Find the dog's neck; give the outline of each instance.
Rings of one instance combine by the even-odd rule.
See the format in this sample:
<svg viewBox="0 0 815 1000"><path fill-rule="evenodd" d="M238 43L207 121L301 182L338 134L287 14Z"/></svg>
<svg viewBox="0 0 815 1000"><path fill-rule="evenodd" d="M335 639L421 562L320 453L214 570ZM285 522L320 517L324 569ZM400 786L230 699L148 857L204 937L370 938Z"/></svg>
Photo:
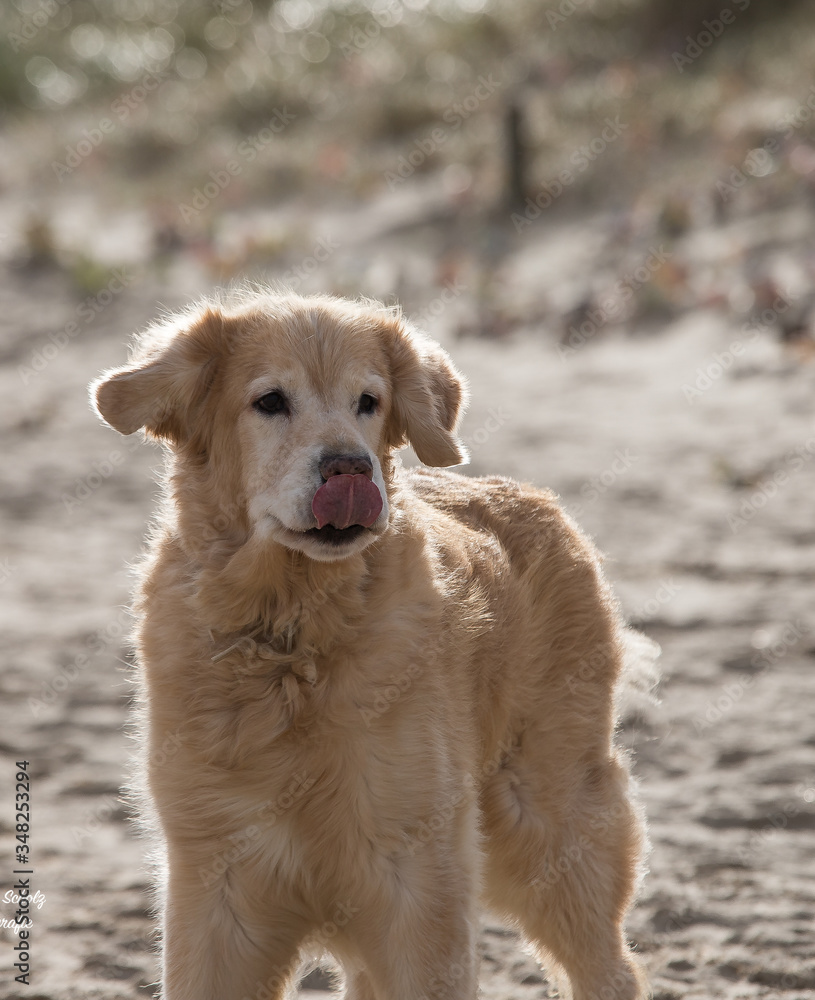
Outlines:
<svg viewBox="0 0 815 1000"><path fill-rule="evenodd" d="M272 541L253 535L221 566L202 567L198 574L195 602L202 619L212 631L225 636L251 636L256 633L277 647L311 644L314 636L339 635L345 633L358 615L368 571L364 552L336 562L315 562Z"/></svg>

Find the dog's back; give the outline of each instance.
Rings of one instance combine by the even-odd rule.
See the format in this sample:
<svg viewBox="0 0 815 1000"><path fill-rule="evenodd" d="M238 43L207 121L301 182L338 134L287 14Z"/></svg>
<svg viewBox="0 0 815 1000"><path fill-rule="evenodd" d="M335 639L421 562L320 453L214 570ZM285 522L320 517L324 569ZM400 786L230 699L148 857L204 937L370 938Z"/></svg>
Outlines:
<svg viewBox="0 0 815 1000"><path fill-rule="evenodd" d="M636 996L636 974L626 962L614 958L607 920L619 929L639 876L644 839L640 815L632 801L627 756L614 747L618 689L633 658L647 662L655 650L648 641L627 630L604 576L596 548L561 508L555 494L503 478L469 478L445 471L419 469L404 473L411 490L440 515L436 543L454 565L459 560L461 601L476 589L486 593L490 627L484 630L467 666L480 693L479 730L486 742L478 794L486 847L485 899L493 908L519 923L528 936L567 968L574 985L603 979L602 961L614 964L617 985L609 997ZM449 530L448 517L461 526L470 540L462 563L460 533ZM596 962L588 960L581 942L596 933Z"/></svg>
<svg viewBox="0 0 815 1000"><path fill-rule="evenodd" d="M660 652L659 646L643 634L625 626L614 599L603 581L598 551L565 512L554 492L498 476L474 478L442 470L417 467L404 472L405 479L414 493L426 502L476 533L486 550L489 563L494 563L493 539L499 544L514 573L529 576L533 591L537 594L535 615L541 620L545 615L543 604L555 589L555 578L559 577L557 586L563 586L571 603L570 613L560 624L573 627L572 610L586 594L584 580L573 577L579 564L588 569L595 582L592 588L617 631L622 653L617 688L621 713L654 704L653 691L659 679L657 664ZM585 677L589 671L596 680L596 670L588 663L581 672Z"/></svg>

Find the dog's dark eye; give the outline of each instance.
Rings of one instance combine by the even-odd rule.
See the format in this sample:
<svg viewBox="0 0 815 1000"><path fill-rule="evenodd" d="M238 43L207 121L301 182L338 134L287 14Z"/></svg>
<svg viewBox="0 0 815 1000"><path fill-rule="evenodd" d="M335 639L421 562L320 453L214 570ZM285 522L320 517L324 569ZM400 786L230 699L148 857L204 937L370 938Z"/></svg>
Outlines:
<svg viewBox="0 0 815 1000"><path fill-rule="evenodd" d="M267 414L287 414L290 412L288 402L284 394L278 391L272 391L259 398L254 404L254 407L261 412Z"/></svg>
<svg viewBox="0 0 815 1000"><path fill-rule="evenodd" d="M368 414L373 413L376 411L378 404L378 400L372 395L364 392L360 397L358 405L358 414Z"/></svg>

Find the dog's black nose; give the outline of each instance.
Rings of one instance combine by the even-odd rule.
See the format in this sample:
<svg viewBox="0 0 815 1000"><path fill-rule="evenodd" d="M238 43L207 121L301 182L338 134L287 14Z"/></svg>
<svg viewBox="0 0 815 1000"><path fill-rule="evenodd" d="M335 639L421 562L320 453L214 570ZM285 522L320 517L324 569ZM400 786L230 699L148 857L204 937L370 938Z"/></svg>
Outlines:
<svg viewBox="0 0 815 1000"><path fill-rule="evenodd" d="M371 479L373 478L373 469L371 461L365 456L341 455L324 455L318 466L322 478L327 481L331 477L338 475L356 475L361 474Z"/></svg>

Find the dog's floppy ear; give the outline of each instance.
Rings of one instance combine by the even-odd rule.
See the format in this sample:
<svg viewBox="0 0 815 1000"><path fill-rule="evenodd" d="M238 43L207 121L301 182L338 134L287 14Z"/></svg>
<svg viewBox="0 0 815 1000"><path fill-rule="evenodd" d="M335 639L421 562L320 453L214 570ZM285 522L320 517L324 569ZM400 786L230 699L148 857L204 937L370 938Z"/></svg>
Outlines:
<svg viewBox="0 0 815 1000"><path fill-rule="evenodd" d="M180 444L196 436L197 420L215 374L218 358L224 347L223 316L209 306L203 311L149 332L145 339L146 345L135 363L109 371L91 385L92 402L102 419L122 434L128 435L142 428L152 436Z"/></svg>
<svg viewBox="0 0 815 1000"><path fill-rule="evenodd" d="M388 323L386 331L386 346L390 357L393 399L385 431L387 448L398 448L410 442L419 459L427 466L444 467L465 463L468 459L467 451L456 433L459 421L467 400L466 382L456 370L447 354L433 341L409 327L400 316Z"/></svg>

